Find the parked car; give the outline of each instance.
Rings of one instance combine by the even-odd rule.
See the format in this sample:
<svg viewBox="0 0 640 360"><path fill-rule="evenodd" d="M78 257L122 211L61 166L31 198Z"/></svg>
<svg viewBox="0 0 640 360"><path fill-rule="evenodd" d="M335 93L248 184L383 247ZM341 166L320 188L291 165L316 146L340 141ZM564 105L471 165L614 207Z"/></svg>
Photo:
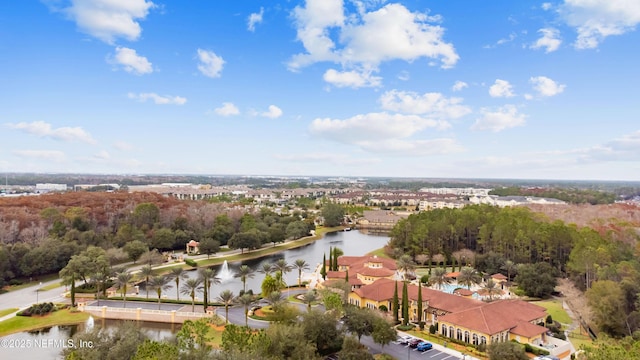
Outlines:
<svg viewBox="0 0 640 360"><path fill-rule="evenodd" d="M433 348L433 346L432 344L428 342L422 341L417 345L416 349L423 352L429 350Z"/></svg>
<svg viewBox="0 0 640 360"><path fill-rule="evenodd" d="M408 344L411 348L417 348L418 344L419 344L424 341L423 340L415 338L413 339L411 339Z"/></svg>
<svg viewBox="0 0 640 360"><path fill-rule="evenodd" d="M406 345L410 342L409 341L413 339L413 337L408 335L406 336L398 337L397 342L399 344Z"/></svg>

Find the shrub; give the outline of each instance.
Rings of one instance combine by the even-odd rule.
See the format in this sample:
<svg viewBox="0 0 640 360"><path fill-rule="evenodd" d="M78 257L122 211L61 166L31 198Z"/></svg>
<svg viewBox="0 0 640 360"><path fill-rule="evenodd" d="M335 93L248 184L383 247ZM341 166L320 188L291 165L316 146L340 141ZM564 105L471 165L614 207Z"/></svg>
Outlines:
<svg viewBox="0 0 640 360"><path fill-rule="evenodd" d="M12 279L9 281L9 285L13 286L22 285L23 283L23 282L17 279Z"/></svg>
<svg viewBox="0 0 640 360"><path fill-rule="evenodd" d="M409 325L410 324L406 325L401 325L397 326L397 329L401 331L409 331L414 329L415 327L413 325Z"/></svg>
<svg viewBox="0 0 640 360"><path fill-rule="evenodd" d="M432 323L429 327L429 333L431 334L435 334L437 331L437 325L433 324Z"/></svg>
<svg viewBox="0 0 640 360"><path fill-rule="evenodd" d="M422 275L420 279L421 283L426 284L429 282L429 275Z"/></svg>
<svg viewBox="0 0 640 360"><path fill-rule="evenodd" d="M553 322L552 316L550 315L549 314L546 318L546 324L552 324Z"/></svg>
<svg viewBox="0 0 640 360"><path fill-rule="evenodd" d="M197 267L197 262L195 260L191 259L186 259L184 260L185 264L186 264L192 267Z"/></svg>
<svg viewBox="0 0 640 360"><path fill-rule="evenodd" d="M387 312L388 310L387 306L385 305L380 305L378 308L379 310L383 312Z"/></svg>

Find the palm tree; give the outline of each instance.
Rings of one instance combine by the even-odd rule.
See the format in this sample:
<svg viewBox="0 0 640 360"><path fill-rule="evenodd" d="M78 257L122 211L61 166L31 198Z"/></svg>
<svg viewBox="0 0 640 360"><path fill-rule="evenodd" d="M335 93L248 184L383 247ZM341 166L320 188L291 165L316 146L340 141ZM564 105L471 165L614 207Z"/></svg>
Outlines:
<svg viewBox="0 0 640 360"><path fill-rule="evenodd" d="M233 304L234 300L234 295L232 291L227 289L227 290L222 291L217 298L217 300L224 304L225 308L225 316L226 322L228 325L228 311L229 305Z"/></svg>
<svg viewBox="0 0 640 360"><path fill-rule="evenodd" d="M404 280L406 280L408 275L406 274L411 273L415 270L416 266L416 265L413 261L410 256L405 254L406 255L402 255L396 262L396 265L399 270L403 271L403 276Z"/></svg>
<svg viewBox="0 0 640 360"><path fill-rule="evenodd" d="M463 267L461 270L459 275L457 279L459 285L467 286L469 290L471 286L475 284L479 284L481 281L481 277L479 273L475 269L468 267Z"/></svg>
<svg viewBox="0 0 640 360"><path fill-rule="evenodd" d="M318 300L319 298L318 294L314 291L308 291L307 293L303 294L302 299L302 301L308 305L308 311L311 311L311 307L312 303Z"/></svg>
<svg viewBox="0 0 640 360"><path fill-rule="evenodd" d="M151 266L150 265L146 265L141 268L139 273L140 273L141 278L145 278L145 283L146 297L148 300L149 296L149 288L148 284L150 279L153 275L153 270Z"/></svg>
<svg viewBox="0 0 640 360"><path fill-rule="evenodd" d="M204 309L205 313L208 306L208 296L210 293L210 289L212 284L220 284L220 279L215 276L215 272L210 268L199 269L199 278L202 279L204 292L203 301Z"/></svg>
<svg viewBox="0 0 640 360"><path fill-rule="evenodd" d="M432 273L430 277L429 278L429 282L436 285L438 289L442 290L443 286L450 283L452 279L446 276L447 274L446 270L443 268L438 267L434 268Z"/></svg>
<svg viewBox="0 0 640 360"><path fill-rule="evenodd" d="M116 275L116 279L115 284L117 288L121 290L123 297L123 307L126 307L126 294L128 286L132 281L133 277L132 273L126 272L121 272Z"/></svg>
<svg viewBox="0 0 640 360"><path fill-rule="evenodd" d="M179 267L176 267L171 269L169 276L174 280L176 284L176 289L177 299L179 302L179 297L180 291L179 287L180 281L181 279L185 279L188 277L187 274L183 268Z"/></svg>
<svg viewBox="0 0 640 360"><path fill-rule="evenodd" d="M243 284L243 293L246 292L246 282L248 278L252 278L256 275L255 274L253 269L246 265L242 265L239 269L237 273L235 275L236 278L240 278ZM268 266L271 267L271 265Z"/></svg>
<svg viewBox="0 0 640 360"><path fill-rule="evenodd" d="M274 291L270 293L263 299L266 301L273 307L276 307L286 299L280 291Z"/></svg>
<svg viewBox="0 0 640 360"><path fill-rule="evenodd" d="M492 301L493 299L493 295L502 293L498 286L497 282L490 278L486 282L483 287L483 288L487 293L489 297L489 300Z"/></svg>
<svg viewBox="0 0 640 360"><path fill-rule="evenodd" d="M513 261L509 260L507 260L501 268L502 269L506 271L507 271L507 275L508 281L511 281L511 275L516 273L517 271L517 266Z"/></svg>
<svg viewBox="0 0 640 360"><path fill-rule="evenodd" d="M202 291L202 280L198 278L188 278L182 286L181 290L182 294L190 296L192 300L192 312L195 312L195 301L196 293Z"/></svg>
<svg viewBox="0 0 640 360"><path fill-rule="evenodd" d="M284 275L292 270L292 267L283 259L279 259L272 265L273 269L276 273L276 281L284 287L288 286L284 280Z"/></svg>
<svg viewBox="0 0 640 360"><path fill-rule="evenodd" d="M244 306L245 322L245 326L248 326L248 311L249 307L255 303L255 299L253 295L248 294L244 294L241 296L237 297L235 301L239 304Z"/></svg>
<svg viewBox="0 0 640 360"><path fill-rule="evenodd" d="M262 273L266 275L267 275L273 272L274 271L273 266L273 264L269 263L262 263L261 267L258 270L258 272Z"/></svg>
<svg viewBox="0 0 640 360"><path fill-rule="evenodd" d="M308 263L303 259L296 259L292 267L298 271L298 286L302 285L301 284L301 275L304 270L309 270L310 268Z"/></svg>
<svg viewBox="0 0 640 360"><path fill-rule="evenodd" d="M169 282L171 281L169 276L158 275L160 276L153 276L147 284L147 287L153 288L157 292L158 300L158 308L160 311L161 303L161 299L162 291L170 288Z"/></svg>

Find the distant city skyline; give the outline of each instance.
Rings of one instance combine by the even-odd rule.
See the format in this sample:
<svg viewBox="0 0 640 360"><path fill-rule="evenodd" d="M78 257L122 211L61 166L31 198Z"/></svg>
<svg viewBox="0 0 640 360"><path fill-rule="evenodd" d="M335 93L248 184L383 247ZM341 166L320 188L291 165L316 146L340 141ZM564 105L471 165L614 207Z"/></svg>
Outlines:
<svg viewBox="0 0 640 360"><path fill-rule="evenodd" d="M640 32L640 2L618 0L496 1L487 3L366 0L246 1L199 2L132 0L27 0L0 3L0 77L3 91L0 106L0 173L171 174L380 177L471 179L640 180L640 106L636 84L640 82Z"/></svg>

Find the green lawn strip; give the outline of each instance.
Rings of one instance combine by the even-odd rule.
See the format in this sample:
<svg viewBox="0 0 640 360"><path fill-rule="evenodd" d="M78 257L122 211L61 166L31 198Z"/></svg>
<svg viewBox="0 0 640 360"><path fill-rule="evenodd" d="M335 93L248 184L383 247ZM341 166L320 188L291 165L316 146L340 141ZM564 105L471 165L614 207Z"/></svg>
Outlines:
<svg viewBox="0 0 640 360"><path fill-rule="evenodd" d="M221 349L222 339L223 328L221 331L219 328L210 326L209 329L207 339L208 339L207 343L213 347L215 349Z"/></svg>
<svg viewBox="0 0 640 360"><path fill-rule="evenodd" d="M0 317L2 317L10 314L15 312L19 310L18 308L8 308L10 309L6 309L0 310Z"/></svg>
<svg viewBox="0 0 640 360"><path fill-rule="evenodd" d="M384 248L380 248L372 251L366 254L367 255L374 255L383 258L391 258L385 253Z"/></svg>
<svg viewBox="0 0 640 360"><path fill-rule="evenodd" d="M52 313L42 317L29 317L17 316L6 320L0 323L0 337L19 332L28 331L51 326L76 324L85 322L90 316L88 313L80 312L72 312L68 309L64 309Z"/></svg>
<svg viewBox="0 0 640 360"><path fill-rule="evenodd" d="M573 321L567 313L563 308L562 301L560 300L546 300L533 302L531 303L537 305L544 307L549 315L551 315L552 319L561 323L562 324L571 324Z"/></svg>
<svg viewBox="0 0 640 360"><path fill-rule="evenodd" d="M62 286L62 282L55 282L57 283L53 283L46 286L44 286L38 289L40 291L46 291L54 289Z"/></svg>
<svg viewBox="0 0 640 360"><path fill-rule="evenodd" d="M26 279L19 279L25 282L24 283L20 285L14 285L6 287L5 286L5 290L9 292L18 290L26 288L33 286L37 286L42 282L47 282L49 281L58 279L58 274L56 273L57 274L52 274L39 277L38 276L38 280L33 280L30 282Z"/></svg>
<svg viewBox="0 0 640 360"><path fill-rule="evenodd" d="M578 350L583 346L593 346L593 342L589 336L579 327L570 332L567 340L568 340L572 343L575 349Z"/></svg>

